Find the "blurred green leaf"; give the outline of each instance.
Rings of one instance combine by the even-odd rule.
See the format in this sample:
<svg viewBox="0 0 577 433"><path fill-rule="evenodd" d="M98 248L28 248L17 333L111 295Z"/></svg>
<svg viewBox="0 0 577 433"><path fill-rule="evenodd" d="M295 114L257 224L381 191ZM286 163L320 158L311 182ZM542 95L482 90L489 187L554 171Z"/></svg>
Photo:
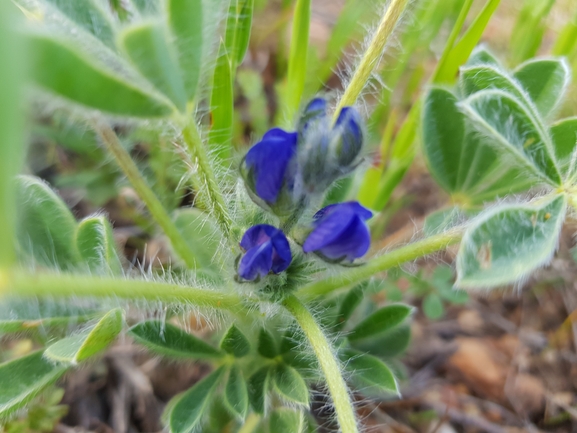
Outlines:
<svg viewBox="0 0 577 433"><path fill-rule="evenodd" d="M16 192L18 199L18 238L22 250L35 259L39 263L49 266L53 266L65 269L74 267L78 263L79 255L75 245L74 239L76 228L76 220L66 205L44 181L31 176L18 176L16 184Z"/></svg>
<svg viewBox="0 0 577 433"><path fill-rule="evenodd" d="M40 330L44 331L51 330L51 335L55 335L55 329L62 329L66 330L94 318L96 314L93 310L83 307L78 307L69 302L65 303L56 303L44 300L39 300L3 298L0 304L0 335L4 333L27 332Z"/></svg>
<svg viewBox="0 0 577 433"><path fill-rule="evenodd" d="M349 319L355 309L361 302L363 300L364 294L363 295L365 285L361 285L354 288L349 291L342 301L340 305L339 311L334 324L335 331L341 330Z"/></svg>
<svg viewBox="0 0 577 433"><path fill-rule="evenodd" d="M123 324L123 311L120 309L114 309L102 317L95 326L81 333L65 338L54 343L46 349L44 356L50 360L68 365L75 365L95 355L107 347L118 335L121 332Z"/></svg>
<svg viewBox="0 0 577 433"><path fill-rule="evenodd" d="M351 373L353 382L359 391L370 395L374 393L388 393L399 394L398 386L395 378L388 366L376 357L356 351L346 350L340 355L347 371Z"/></svg>
<svg viewBox="0 0 577 433"><path fill-rule="evenodd" d="M221 367L198 382L191 388L180 395L175 397L176 401L173 405L169 405L167 414L168 424L171 433L189 433L199 428L203 416L209 407L212 395L215 389L225 372L225 367Z"/></svg>
<svg viewBox="0 0 577 433"><path fill-rule="evenodd" d="M250 352L250 344L248 340L244 334L233 324L228 330L224 336L221 342L220 347L228 353L233 354L236 358L240 358L246 355Z"/></svg>
<svg viewBox="0 0 577 433"><path fill-rule="evenodd" d="M254 5L254 0L230 0L229 13L227 23L225 41L226 50L229 55L231 63L232 74L234 77L234 71L242 62L248 48L252 25L252 20Z"/></svg>
<svg viewBox="0 0 577 433"><path fill-rule="evenodd" d="M556 156L559 162L563 174L565 175L575 169L576 162L571 160L577 146L577 117L573 117L571 118L563 119L553 124L550 129L551 134ZM574 167L570 167L572 163Z"/></svg>
<svg viewBox="0 0 577 433"><path fill-rule="evenodd" d="M136 117L163 117L171 114L173 110L168 101L144 91L135 85L127 82L110 71L103 69L88 59L76 49L64 42L46 35L34 34L28 36L28 41L33 53L33 60L30 66L32 77L36 84L58 95L83 105L117 115Z"/></svg>
<svg viewBox="0 0 577 433"><path fill-rule="evenodd" d="M413 311L413 308L403 304L392 304L384 307L376 311L353 328L347 337L349 341L353 341L362 339L385 333L395 328L403 323L409 318Z"/></svg>
<svg viewBox="0 0 577 433"><path fill-rule="evenodd" d="M222 357L223 353L209 344L198 338L173 325L159 320L147 320L134 326L129 330L129 334L134 338L136 342L143 345L150 350L161 355L171 358L213 359Z"/></svg>
<svg viewBox="0 0 577 433"><path fill-rule="evenodd" d="M546 117L551 114L561 101L570 82L571 78L571 73L568 63L562 58L558 59L532 59L518 66L514 72L514 76L528 93L530 97L535 104L542 116Z"/></svg>
<svg viewBox="0 0 577 433"><path fill-rule="evenodd" d="M457 258L457 286L463 288L491 288L517 282L523 279L533 271L549 261L558 245L559 234L565 217L567 198L562 194L543 204L513 205L504 205L487 211L480 215L475 224L468 229L462 240Z"/></svg>
<svg viewBox="0 0 577 433"><path fill-rule="evenodd" d="M276 433L302 433L304 426L304 418L301 411L285 407L281 407L275 409L271 414L269 420L269 431Z"/></svg>
<svg viewBox="0 0 577 433"><path fill-rule="evenodd" d="M233 77L229 55L226 51L224 44L221 43L213 77L210 105L211 125L208 137L208 142L210 147L222 162L227 163L231 154L232 140L232 128L234 112Z"/></svg>
<svg viewBox="0 0 577 433"><path fill-rule="evenodd" d="M119 36L119 45L133 64L141 73L147 79L161 92L171 100L182 113L186 110L186 97L183 80L177 62L176 54L168 43L165 31L159 22L144 22L124 29Z"/></svg>
<svg viewBox="0 0 577 433"><path fill-rule="evenodd" d="M277 346L274 337L268 331L261 327L258 338L258 344L257 349L259 354L264 357L270 359L274 358L279 354Z"/></svg>
<svg viewBox="0 0 577 433"><path fill-rule="evenodd" d="M266 406L266 401L269 385L270 367L266 365L255 372L248 380L248 394L250 403L253 409L256 413L263 414Z"/></svg>
<svg viewBox="0 0 577 433"><path fill-rule="evenodd" d="M173 220L180 233L182 234L194 255L196 263L198 269L209 270L219 273L220 269L218 261L218 250L222 240L222 236L220 231L214 221L205 213L196 208L188 208L184 209L178 209L174 214Z"/></svg>
<svg viewBox="0 0 577 433"><path fill-rule="evenodd" d="M425 218L423 229L425 236L430 236L444 232L457 226L467 219L464 214L458 206L453 206L446 209L442 209L431 213Z"/></svg>
<svg viewBox="0 0 577 433"><path fill-rule="evenodd" d="M435 320L440 318L444 316L445 312L443 304L441 298L438 294L434 293L428 293L423 300L422 307L423 313L430 319Z"/></svg>
<svg viewBox="0 0 577 433"><path fill-rule="evenodd" d="M246 382L241 371L238 366L232 365L227 382L225 387L224 398L227 405L232 412L234 414L242 419L244 419L247 413L249 404L248 397L247 383Z"/></svg>
<svg viewBox="0 0 577 433"><path fill-rule="evenodd" d="M0 365L0 403L0 420L5 419L22 407L63 375L67 368L62 366L55 365L43 358L43 351L37 351L29 355L9 361Z"/></svg>
<svg viewBox="0 0 577 433"><path fill-rule="evenodd" d="M0 93L2 100L0 107L0 234L0 272L13 264L15 257L16 198L16 192L14 186L14 177L20 172L25 151L23 135L24 129L24 104L23 83L28 74L25 63L28 56L28 51L20 34L15 31L19 21L10 2L0 1L0 50L2 57L0 64Z"/></svg>
<svg viewBox="0 0 577 433"><path fill-rule="evenodd" d="M203 18L204 12L202 8L203 3L202 0L166 0L166 7L170 29L175 38L174 43L176 47L178 61L180 66L187 98L189 102L194 100L199 80L201 69L201 61L204 44L203 29Z"/></svg>
<svg viewBox="0 0 577 433"><path fill-rule="evenodd" d="M287 104L285 116L288 123L292 125L293 118L299 109L306 79L309 39L309 32L311 13L311 0L296 0L294 10L288 67L288 71L286 87L286 104Z"/></svg>
<svg viewBox="0 0 577 433"><path fill-rule="evenodd" d="M555 186L560 185L561 177L556 162L550 138L535 121L524 105L516 98L508 93L498 90L485 90L476 93L465 100L460 105L469 119L473 122L478 129L495 140L495 145L517 163L522 165L536 176Z"/></svg>
<svg viewBox="0 0 577 433"><path fill-rule="evenodd" d="M101 215L86 218L79 223L76 232L76 245L82 259L92 272L101 273L110 273L118 275L122 273L122 267L114 239L112 227L106 217Z"/></svg>
<svg viewBox="0 0 577 433"><path fill-rule="evenodd" d="M516 65L534 56L537 52L541 44L547 26L546 19L555 1L556 0L525 0L519 13L511 34L511 38L509 44L509 52L508 59L511 65Z"/></svg>
<svg viewBox="0 0 577 433"><path fill-rule="evenodd" d="M281 397L291 402L299 404L308 405L309 401L309 390L304 380L297 370L287 364L281 363L272 368L272 376L274 387Z"/></svg>
<svg viewBox="0 0 577 433"><path fill-rule="evenodd" d="M74 22L110 47L114 48L114 27L112 19L106 9L102 7L102 3L95 0L72 1L66 0L46 0L57 8L65 15Z"/></svg>

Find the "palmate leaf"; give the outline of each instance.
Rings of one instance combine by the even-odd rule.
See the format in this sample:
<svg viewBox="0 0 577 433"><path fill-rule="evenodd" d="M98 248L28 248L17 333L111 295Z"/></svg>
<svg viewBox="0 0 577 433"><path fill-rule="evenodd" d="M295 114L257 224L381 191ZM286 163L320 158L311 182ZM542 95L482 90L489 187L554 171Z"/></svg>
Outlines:
<svg viewBox="0 0 577 433"><path fill-rule="evenodd" d="M250 343L244 334L233 324L228 330L221 341L220 348L233 355L237 358L241 358L249 353L251 348Z"/></svg>
<svg viewBox="0 0 577 433"><path fill-rule="evenodd" d="M535 180L524 175L522 169L503 161L495 147L485 138L471 128L458 105L458 99L451 91L435 87L430 90L425 99L423 111L423 148L431 173L442 187L460 202L475 204L501 196L527 189L534 184Z"/></svg>
<svg viewBox="0 0 577 433"><path fill-rule="evenodd" d="M267 397L269 386L270 371L271 367L267 365L262 367L252 374L248 381L248 395L250 404L254 411L260 414L264 414L267 403Z"/></svg>
<svg viewBox="0 0 577 433"><path fill-rule="evenodd" d="M391 394L399 394L398 384L390 368L377 357L352 350L346 350L341 355L346 370L352 374L352 381L359 390L369 395L386 393Z"/></svg>
<svg viewBox="0 0 577 433"><path fill-rule="evenodd" d="M123 311L120 309L114 309L102 317L95 326L85 331L58 341L49 346L43 355L51 361L67 365L75 365L95 355L107 347L118 335L121 332L123 323Z"/></svg>
<svg viewBox="0 0 577 433"><path fill-rule="evenodd" d="M148 92L128 82L113 72L98 65L84 56L76 48L57 38L41 34L30 34L27 39L33 54L30 66L31 75L34 82L41 87L59 96L69 99L76 103L108 113L117 115L135 117L154 118L167 116L173 112L172 104L166 99Z"/></svg>
<svg viewBox="0 0 577 433"><path fill-rule="evenodd" d="M44 358L42 351L38 351L31 354L5 363L0 365L0 421L8 417L23 406L62 376L67 368L48 361Z"/></svg>
<svg viewBox="0 0 577 433"><path fill-rule="evenodd" d="M521 281L533 271L548 262L556 249L560 232L565 216L567 200L563 194L541 204L504 205L485 212L479 216L477 220L466 232L461 243L457 259L457 286L463 288L491 288Z"/></svg>
<svg viewBox="0 0 577 433"><path fill-rule="evenodd" d="M386 333L399 326L408 320L414 309L408 305L400 304L392 304L384 307L378 310L355 326L347 337L349 341L354 341Z"/></svg>
<svg viewBox="0 0 577 433"><path fill-rule="evenodd" d="M232 366L225 386L224 399L227 406L231 412L239 418L244 419L248 410L249 401L248 396L247 382L238 366Z"/></svg>
<svg viewBox="0 0 577 433"><path fill-rule="evenodd" d="M306 383L298 371L287 364L281 363L272 369L272 381L275 389L282 398L294 403L308 405L309 399L309 392Z"/></svg>

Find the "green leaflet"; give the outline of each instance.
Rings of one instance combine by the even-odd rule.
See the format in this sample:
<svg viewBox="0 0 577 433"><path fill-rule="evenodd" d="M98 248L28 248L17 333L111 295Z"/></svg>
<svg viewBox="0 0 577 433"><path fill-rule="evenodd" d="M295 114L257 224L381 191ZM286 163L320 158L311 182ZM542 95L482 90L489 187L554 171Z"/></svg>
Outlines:
<svg viewBox="0 0 577 433"><path fill-rule="evenodd" d="M436 293L430 293L424 297L422 305L422 309L424 314L430 319L435 320L443 317L445 313L444 308L441 297Z"/></svg>
<svg viewBox="0 0 577 433"><path fill-rule="evenodd" d="M248 381L248 391L249 401L254 411L260 414L264 414L267 403L267 395L269 387L269 381L271 366L266 365L252 374Z"/></svg>
<svg viewBox="0 0 577 433"><path fill-rule="evenodd" d="M233 414L242 419L244 419L247 413L249 405L247 383L241 371L237 366L233 365L230 370L225 388L224 397L227 406Z"/></svg>
<svg viewBox="0 0 577 433"><path fill-rule="evenodd" d="M211 358L213 359L222 357L223 353L209 344L177 327L168 323L158 320L148 320L137 324L129 330L129 334L134 338L136 342L161 355L174 358L185 358L200 359Z"/></svg>
<svg viewBox="0 0 577 433"><path fill-rule="evenodd" d="M284 407L281 407L274 410L271 414L269 420L269 431L276 433L301 433L304 428L304 417L302 411Z"/></svg>
<svg viewBox="0 0 577 433"><path fill-rule="evenodd" d="M550 129L555 152L561 168L562 173L566 176L575 170L575 165L577 161L571 161L577 146L577 117L573 117L571 118L563 119L553 124Z"/></svg>
<svg viewBox="0 0 577 433"><path fill-rule="evenodd" d="M250 352L250 344L248 340L244 334L233 324L228 330L221 341L220 348L231 354L237 358L240 358L246 355Z"/></svg>
<svg viewBox="0 0 577 433"><path fill-rule="evenodd" d="M306 405L309 403L309 390L304 380L297 370L287 364L281 363L272 369L272 379L274 387L281 397L291 402Z"/></svg>
<svg viewBox="0 0 577 433"><path fill-rule="evenodd" d="M262 327L259 333L257 350L260 355L266 358L275 358L279 353L277 345L275 340L269 332Z"/></svg>
<svg viewBox="0 0 577 433"><path fill-rule="evenodd" d="M402 324L409 318L413 311L413 308L403 304L392 304L384 307L376 311L353 328L347 338L351 341L359 340L379 334L383 334Z"/></svg>
<svg viewBox="0 0 577 433"><path fill-rule="evenodd" d="M187 103L183 79L178 65L177 58L172 46L168 44L167 36L164 29L160 23L150 21L127 27L119 36L119 45L131 62L140 72L149 81L161 92L171 100L181 112L185 111Z"/></svg>
<svg viewBox="0 0 577 433"><path fill-rule="evenodd" d="M175 397L176 401L167 408L168 412L166 415L171 433L188 433L193 431L199 427L203 416L209 408L209 404L214 390L220 381L225 371L225 367L221 367L198 382L191 388L179 396Z"/></svg>
<svg viewBox="0 0 577 433"><path fill-rule="evenodd" d="M94 216L86 218L79 223L76 232L76 246L83 261L92 272L108 274L121 274L122 268L119 255L116 247L111 224L104 216Z"/></svg>
<svg viewBox="0 0 577 433"><path fill-rule="evenodd" d="M518 66L514 72L514 77L520 82L522 86L527 92L542 116L546 117L550 115L558 105L564 96L571 79L571 72L568 64L563 58L553 59L532 59Z"/></svg>
<svg viewBox="0 0 577 433"><path fill-rule="evenodd" d="M200 75L202 54L204 45L203 30L203 19L202 0L167 0L166 3L169 26L175 38L174 43L176 47L177 57L184 80L184 85L186 92L187 100L190 102L194 100Z"/></svg>
<svg viewBox="0 0 577 433"><path fill-rule="evenodd" d="M52 4L71 20L100 40L109 47L114 47L114 28L112 18L107 12L96 0L71 1L67 0L46 0Z"/></svg>
<svg viewBox="0 0 577 433"><path fill-rule="evenodd" d="M341 355L346 370L351 373L353 382L357 388L368 394L381 393L388 393L399 394L398 384L393 374L387 365L376 357L351 350L346 350Z"/></svg>
<svg viewBox="0 0 577 433"><path fill-rule="evenodd" d="M44 356L50 360L67 365L75 365L95 355L107 347L118 335L121 332L123 324L123 311L120 309L114 309L102 317L95 326L81 333L65 338L54 343L46 349Z"/></svg>
<svg viewBox="0 0 577 433"><path fill-rule="evenodd" d="M524 166L541 179L554 186L560 185L561 177L557 165L549 136L536 123L526 107L516 98L510 94L500 90L486 90L475 93L460 104L467 117L471 120L478 129L492 138L499 150L506 154L517 163Z"/></svg>
<svg viewBox="0 0 577 433"><path fill-rule="evenodd" d="M17 234L20 246L25 253L34 258L39 264L65 269L72 268L78 264L79 256L74 240L76 228L76 220L66 205L45 182L35 177L22 175L16 179L16 195L18 199L18 209Z"/></svg>
<svg viewBox="0 0 577 433"><path fill-rule="evenodd" d="M463 288L491 288L521 281L534 270L548 262L556 249L559 235L565 216L567 198L563 194L543 204L504 205L485 212L479 216L475 224L471 225L463 237L457 258L457 286Z"/></svg>
<svg viewBox="0 0 577 433"><path fill-rule="evenodd" d="M38 34L28 35L28 42L33 54L30 70L35 83L49 91L80 104L109 113L123 116L152 118L159 117L165 117L173 112L171 105L165 99L146 92L134 85L117 76L113 72L102 68L86 58L76 49L64 42L46 35Z"/></svg>
<svg viewBox="0 0 577 433"><path fill-rule="evenodd" d="M38 351L29 355L9 361L0 365L0 390L0 420L5 419L17 410L21 408L46 388L57 380L66 371L66 367L56 365L44 359L42 351Z"/></svg>

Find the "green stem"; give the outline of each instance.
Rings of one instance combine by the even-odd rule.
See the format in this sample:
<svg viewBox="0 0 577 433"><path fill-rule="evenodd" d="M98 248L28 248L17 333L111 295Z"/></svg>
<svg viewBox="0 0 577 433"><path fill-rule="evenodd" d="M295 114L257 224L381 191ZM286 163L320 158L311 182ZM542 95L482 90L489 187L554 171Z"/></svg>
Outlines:
<svg viewBox="0 0 577 433"><path fill-rule="evenodd" d="M341 369L329 342L312 315L296 296L290 295L283 302L284 307L291 313L305 334L318 360L325 377L335 410L340 427L341 433L356 433L358 432L355 414L347 387L341 373Z"/></svg>
<svg viewBox="0 0 577 433"><path fill-rule="evenodd" d="M193 162L198 166L198 174L200 178L200 186L197 192L199 199L204 207L210 210L225 237L229 237L232 222L228 213L224 198L217 181L201 138L197 125L193 119L184 127L182 132L184 141L189 151Z"/></svg>
<svg viewBox="0 0 577 433"><path fill-rule="evenodd" d="M450 245L457 243L462 239L464 229L456 229L451 231L432 236L422 240L396 249L390 252L374 258L364 265L341 273L341 274L323 279L306 285L299 289L296 293L299 298L305 301L310 301L320 296L326 295L331 292L363 281L380 272L382 272L404 263L446 248Z"/></svg>
<svg viewBox="0 0 577 433"><path fill-rule="evenodd" d="M388 40L407 5L409 0L392 0L385 14L382 19L378 28L369 46L365 52L336 108L334 115L334 121L343 107L353 105L363 90L383 53Z"/></svg>
<svg viewBox="0 0 577 433"><path fill-rule="evenodd" d="M160 301L168 303L175 303L200 307L229 310L235 312L246 311L241 299L235 294L206 290L161 282L107 277L99 277L87 275L61 274L45 272L31 274L20 271L15 271L7 276L6 289L6 294L21 297L41 297L45 296L53 298L66 297L118 298L130 300L141 299L149 301Z"/></svg>
<svg viewBox="0 0 577 433"><path fill-rule="evenodd" d="M162 229L170 241L172 246L176 252L189 268L194 269L196 265L195 255L184 240L184 238L155 194L149 187L129 154L122 146L116 134L107 124L101 122L95 125L95 129L110 153L113 155L117 163L128 179L138 195L143 201L147 207L150 213Z"/></svg>

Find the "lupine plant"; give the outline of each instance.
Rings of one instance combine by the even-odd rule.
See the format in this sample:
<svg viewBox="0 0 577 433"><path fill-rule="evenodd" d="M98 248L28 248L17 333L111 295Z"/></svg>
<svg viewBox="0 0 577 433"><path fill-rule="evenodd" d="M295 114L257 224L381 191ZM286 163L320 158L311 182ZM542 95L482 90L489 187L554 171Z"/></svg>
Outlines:
<svg viewBox="0 0 577 433"><path fill-rule="evenodd" d="M168 431L300 432L317 430L309 409L312 392L325 391L340 432L351 433L362 430L353 405L353 391L368 397L393 397L400 391L391 361L409 343L411 307L397 302L378 308L365 298L378 286L380 273L458 243L456 288L485 289L520 283L551 259L569 208L575 207L577 119L556 119L555 114L570 81L570 69L563 58L530 59L509 71L483 46L473 51L499 1L488 0L465 32L461 31L473 1L447 7L447 2L427 0L410 12L429 25L418 35L424 43L438 33L444 11L457 12L453 28L425 94L412 106L392 145L386 128L381 149L385 158L367 169L379 114L387 113L388 98L371 115L360 102L372 85L390 36L408 8L408 0L392 0L347 78L342 92L335 94L306 90L310 0L296 0L285 81L279 84L277 124L257 136L248 150L235 146L234 119L235 82L248 86L241 67L250 41L254 0L209 1L155 0L110 1L20 0L0 3L0 43L5 61L0 64L0 207L0 333L33 335L40 349L0 365L0 418L6 420L28 405L70 370L89 362L123 334L155 355L178 361L200 360L212 366L211 372L168 404L163 418ZM133 267L115 245L112 223L100 212L79 221L55 190L40 178L21 173L24 107L32 120L38 114L65 121L70 130L83 131L129 182L146 209L144 227L162 232L171 248L171 264L158 268ZM420 140L431 175L450 197L452 205L427 217L421 239L387 251L371 251L371 220L386 204L412 161ZM154 146L171 145L170 168L193 195L193 206L177 209L173 195L151 186L150 170L134 158L131 148L143 136ZM202 315L215 331L203 340L181 324L183 316ZM332 69L347 38L333 41L320 75ZM414 24L406 24L407 41L416 44ZM385 73L384 79L396 83L400 75ZM344 10L361 14L352 1ZM408 59L399 57L400 72Z"/></svg>

